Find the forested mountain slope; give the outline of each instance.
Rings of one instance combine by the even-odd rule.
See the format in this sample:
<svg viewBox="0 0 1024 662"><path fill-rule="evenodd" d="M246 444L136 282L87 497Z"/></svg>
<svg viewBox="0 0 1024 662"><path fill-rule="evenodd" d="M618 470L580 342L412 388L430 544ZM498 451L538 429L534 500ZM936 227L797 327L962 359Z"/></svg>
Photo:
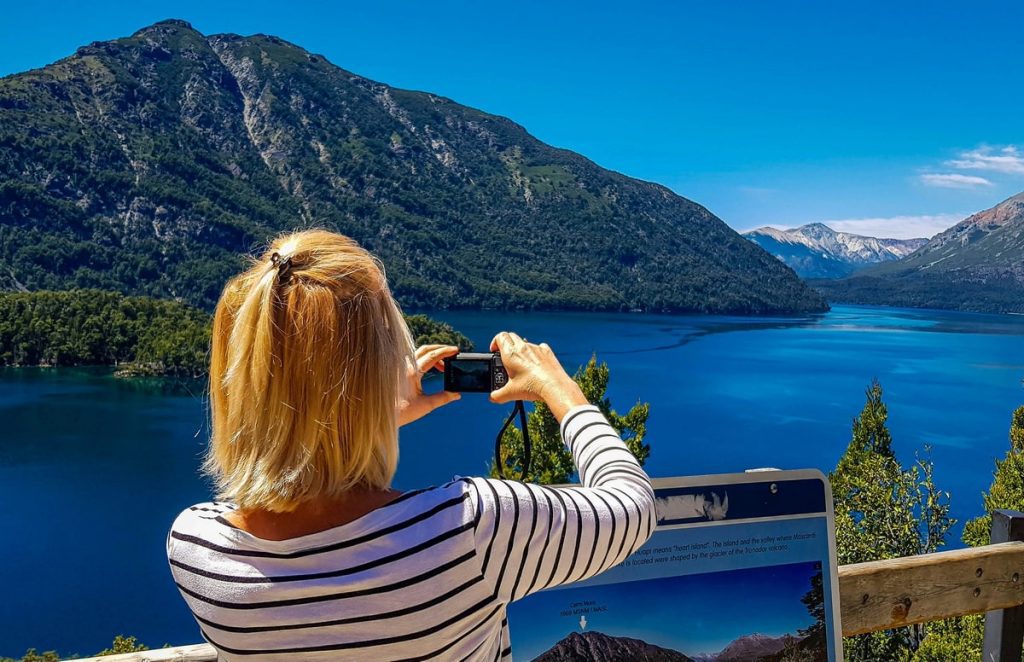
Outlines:
<svg viewBox="0 0 1024 662"><path fill-rule="evenodd" d="M0 79L0 288L33 290L85 287L180 299L209 309L227 277L241 267L243 254L281 230L322 225L351 235L383 259L399 300L407 307L505 307L767 313L823 310L823 299L774 258L741 237L704 208L661 187L602 169L582 156L541 143L515 123L430 94L400 90L352 74L303 49L271 36L202 35L182 21L164 21L121 40L94 43L47 67Z"/></svg>

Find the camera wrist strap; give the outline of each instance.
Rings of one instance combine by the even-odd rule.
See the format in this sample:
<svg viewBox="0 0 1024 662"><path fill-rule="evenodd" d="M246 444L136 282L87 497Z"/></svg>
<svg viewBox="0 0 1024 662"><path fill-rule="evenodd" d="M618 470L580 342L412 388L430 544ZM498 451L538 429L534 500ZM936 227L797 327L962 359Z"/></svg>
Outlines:
<svg viewBox="0 0 1024 662"><path fill-rule="evenodd" d="M525 407L523 401L517 400L511 413L505 421L497 436L495 444L495 463L500 477L505 479L505 468L501 453L501 442L505 432L512 423L517 413L519 416L524 450L521 468L521 480L526 481L530 468L532 451L527 422Z"/></svg>

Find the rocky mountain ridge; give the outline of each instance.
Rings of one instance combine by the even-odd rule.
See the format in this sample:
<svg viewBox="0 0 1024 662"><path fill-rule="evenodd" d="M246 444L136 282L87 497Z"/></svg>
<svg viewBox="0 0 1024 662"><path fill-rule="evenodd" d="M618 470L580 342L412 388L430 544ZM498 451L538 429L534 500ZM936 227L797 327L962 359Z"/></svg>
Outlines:
<svg viewBox="0 0 1024 662"><path fill-rule="evenodd" d="M696 662L759 662L773 659L788 647L798 646L801 640L792 635L786 634L776 637L760 633L754 633L739 637L728 644L722 650L715 653L706 653L692 656Z"/></svg>
<svg viewBox="0 0 1024 662"><path fill-rule="evenodd" d="M979 274L1001 274L1008 268L1017 280L1024 281L1024 265L1016 258L1024 247L1024 192L1009 198L989 209L977 213L932 238L919 252L898 265L899 270L912 267L922 271L935 270L939 264L951 259L953 264L940 264L942 270L953 270L967 267Z"/></svg>
<svg viewBox="0 0 1024 662"><path fill-rule="evenodd" d="M904 239L878 238L836 231L821 223L812 223L795 228L783 230L772 227L764 227L744 233L744 237L754 242L784 262L803 278L836 278L848 275L857 270L873 264L901 259L927 243L926 238Z"/></svg>
<svg viewBox="0 0 1024 662"><path fill-rule="evenodd" d="M715 658L715 662L742 662L752 660L756 660L779 653L788 645L795 644L798 640L791 635L785 635L774 637L759 633L755 633L736 639L723 649Z"/></svg>
<svg viewBox="0 0 1024 662"><path fill-rule="evenodd" d="M694 662L691 658L679 652L653 645L637 639L612 636L596 631L581 633L571 633L545 652L535 658L532 662L633 662L637 661L652 662Z"/></svg>

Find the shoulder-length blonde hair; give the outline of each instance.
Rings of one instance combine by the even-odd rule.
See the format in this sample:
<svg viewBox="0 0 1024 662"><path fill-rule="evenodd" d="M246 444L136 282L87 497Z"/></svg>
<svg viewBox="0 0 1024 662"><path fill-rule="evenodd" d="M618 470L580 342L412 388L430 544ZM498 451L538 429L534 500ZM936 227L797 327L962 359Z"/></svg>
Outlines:
<svg viewBox="0 0 1024 662"><path fill-rule="evenodd" d="M380 262L351 239L335 233L313 230L280 236L248 270L229 281L215 310L210 371L212 437L204 468L215 480L219 498L236 502L239 507L288 512L305 500L320 496L334 496L354 486L389 487L398 460L396 401L402 394L414 347L409 330L390 292Z"/></svg>

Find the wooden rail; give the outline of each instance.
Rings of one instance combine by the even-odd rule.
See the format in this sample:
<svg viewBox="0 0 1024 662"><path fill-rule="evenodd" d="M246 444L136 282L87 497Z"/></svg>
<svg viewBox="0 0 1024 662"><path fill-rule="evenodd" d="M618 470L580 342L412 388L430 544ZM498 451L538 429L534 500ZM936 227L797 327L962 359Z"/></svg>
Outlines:
<svg viewBox="0 0 1024 662"><path fill-rule="evenodd" d="M1010 608L1024 604L1024 542L1008 542L988 546L844 566L839 567L840 601L843 634L847 636L958 616Z"/></svg>
<svg viewBox="0 0 1024 662"><path fill-rule="evenodd" d="M842 627L844 636L848 636L952 617L989 612L986 621L985 662L1019 662L1024 619L1024 544L1024 514L997 510L993 515L992 539L999 542L987 546L843 566L838 569ZM217 658L215 650L206 643L89 659L102 662L214 662Z"/></svg>
<svg viewBox="0 0 1024 662"><path fill-rule="evenodd" d="M185 646L156 649L142 652L81 659L75 662L88 662L92 661L109 662L214 662L218 659L214 648L208 644L195 644Z"/></svg>

